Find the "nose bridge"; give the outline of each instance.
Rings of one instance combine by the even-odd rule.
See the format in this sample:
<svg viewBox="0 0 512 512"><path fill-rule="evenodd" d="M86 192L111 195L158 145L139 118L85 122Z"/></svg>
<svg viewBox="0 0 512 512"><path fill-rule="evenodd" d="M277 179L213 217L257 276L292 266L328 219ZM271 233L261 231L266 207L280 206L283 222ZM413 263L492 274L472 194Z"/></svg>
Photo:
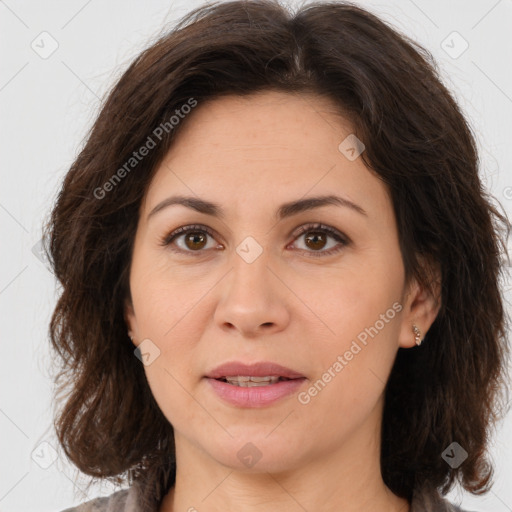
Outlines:
<svg viewBox="0 0 512 512"><path fill-rule="evenodd" d="M271 298L270 290L272 286L269 278L271 273L268 268L270 261L270 251L253 237L246 237L236 248L232 256L232 268L231 275L229 279L229 292L231 296L237 295L239 299L249 299L254 302L261 301L266 301Z"/></svg>
<svg viewBox="0 0 512 512"><path fill-rule="evenodd" d="M231 260L231 270L225 279L222 291L222 295L217 306L215 317L217 323L222 326L234 327L245 335L249 335L262 327L283 328L288 316L286 305L282 299L282 290L278 290L282 285L269 269L272 265L270 260L271 252L253 238L249 237L241 242L233 252Z"/></svg>

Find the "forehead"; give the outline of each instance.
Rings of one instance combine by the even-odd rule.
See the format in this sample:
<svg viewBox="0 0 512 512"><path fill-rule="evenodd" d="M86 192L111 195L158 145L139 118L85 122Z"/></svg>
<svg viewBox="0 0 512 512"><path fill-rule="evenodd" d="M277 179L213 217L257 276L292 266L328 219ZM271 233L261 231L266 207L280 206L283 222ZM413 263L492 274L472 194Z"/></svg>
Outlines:
<svg viewBox="0 0 512 512"><path fill-rule="evenodd" d="M349 122L341 116L337 107L330 99L309 94L291 94L279 92L264 92L247 96L227 96L210 100L198 105L185 121L164 160L157 170L148 191L144 207L148 211L172 192L194 195L225 205L228 212L231 204L234 214L246 209L262 208L269 203L282 203L309 195L339 193L356 203L368 205L368 210L390 210L389 198L382 182L366 168L361 158L350 161L338 147L353 132Z"/></svg>
<svg viewBox="0 0 512 512"><path fill-rule="evenodd" d="M207 101L198 105L185 122L170 151L170 156L175 159L182 152L193 148L199 151L229 151L232 147L242 148L247 158L269 155L277 156L283 151L283 157L290 157L289 153L316 155L310 151L309 144L304 147L304 139L308 139L312 145L322 142L322 147L337 141L341 131L351 133L350 123L339 114L339 110L333 102L327 98L310 94L295 94L270 91L245 96L226 96ZM333 140L326 139L327 132L331 133Z"/></svg>

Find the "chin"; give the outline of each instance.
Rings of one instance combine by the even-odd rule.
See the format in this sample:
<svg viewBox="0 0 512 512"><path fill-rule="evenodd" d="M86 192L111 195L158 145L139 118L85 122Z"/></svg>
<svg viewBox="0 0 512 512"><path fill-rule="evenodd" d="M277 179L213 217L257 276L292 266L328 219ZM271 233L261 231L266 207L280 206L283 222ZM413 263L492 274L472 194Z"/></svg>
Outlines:
<svg viewBox="0 0 512 512"><path fill-rule="evenodd" d="M230 429L233 439L223 435L222 440L216 440L213 446L203 446L203 449L221 464L231 469L242 472L257 473L267 472L274 473L282 472L299 467L304 456L297 452L297 446L304 446L297 440L292 439L288 436L280 435L276 432L269 435L272 430L267 428L258 430L251 428L237 433Z"/></svg>

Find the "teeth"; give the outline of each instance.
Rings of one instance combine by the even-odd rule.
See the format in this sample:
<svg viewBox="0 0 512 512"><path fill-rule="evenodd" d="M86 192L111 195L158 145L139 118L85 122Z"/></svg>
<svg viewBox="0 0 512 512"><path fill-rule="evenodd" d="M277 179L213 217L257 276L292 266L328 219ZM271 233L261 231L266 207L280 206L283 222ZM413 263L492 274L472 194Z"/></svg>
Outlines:
<svg viewBox="0 0 512 512"><path fill-rule="evenodd" d="M273 384L279 381L280 376L266 376L262 377L248 376L230 376L225 378L228 383L242 387L248 387L263 386Z"/></svg>

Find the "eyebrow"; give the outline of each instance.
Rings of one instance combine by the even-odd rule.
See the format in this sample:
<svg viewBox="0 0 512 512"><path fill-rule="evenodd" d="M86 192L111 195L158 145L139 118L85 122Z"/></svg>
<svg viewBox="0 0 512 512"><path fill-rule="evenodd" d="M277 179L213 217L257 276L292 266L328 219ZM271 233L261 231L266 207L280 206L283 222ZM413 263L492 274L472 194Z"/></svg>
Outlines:
<svg viewBox="0 0 512 512"><path fill-rule="evenodd" d="M325 206L331 205L349 208L364 216L368 215L364 209L346 198L334 195L324 195L288 202L281 205L276 212L275 217L278 221L300 213ZM148 215L148 219L164 209L174 205L181 205L201 213L222 219L225 219L225 213L219 204L195 197L189 196L173 196L163 200L154 207Z"/></svg>

